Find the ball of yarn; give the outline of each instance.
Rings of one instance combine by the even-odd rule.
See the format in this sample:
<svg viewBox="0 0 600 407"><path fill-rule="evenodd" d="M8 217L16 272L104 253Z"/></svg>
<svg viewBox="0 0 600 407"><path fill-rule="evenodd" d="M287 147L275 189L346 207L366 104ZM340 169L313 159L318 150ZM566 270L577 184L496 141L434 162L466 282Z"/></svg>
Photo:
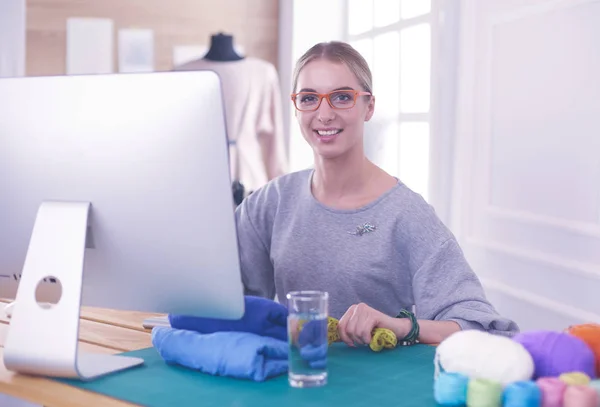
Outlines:
<svg viewBox="0 0 600 407"><path fill-rule="evenodd" d="M541 406L542 398L542 394L540 389L536 383L532 381L522 381L509 384L504 388L503 403L503 407L537 407Z"/></svg>
<svg viewBox="0 0 600 407"><path fill-rule="evenodd" d="M436 350L435 362L436 370L442 369L447 372L461 373L472 379L487 379L498 382L504 385L518 381L526 381L531 379L534 371L534 364L531 356L523 346L506 337L494 335L486 332L475 330L465 330L454 333L440 343Z"/></svg>
<svg viewBox="0 0 600 407"><path fill-rule="evenodd" d="M594 389L600 398L600 380L592 380L588 386L589 387Z"/></svg>
<svg viewBox="0 0 600 407"><path fill-rule="evenodd" d="M536 383L540 389L542 395L543 407L562 407L563 405L564 394L567 388L567 384L555 377L544 377L538 379Z"/></svg>
<svg viewBox="0 0 600 407"><path fill-rule="evenodd" d="M491 380L477 378L477 379L470 379L467 389L467 407L502 407L502 400L503 388L502 384Z"/></svg>
<svg viewBox="0 0 600 407"><path fill-rule="evenodd" d="M559 376L559 379L563 381L568 385L588 385L590 382L590 377L584 373L578 372L571 372L569 373L564 373Z"/></svg>
<svg viewBox="0 0 600 407"><path fill-rule="evenodd" d="M564 373L575 372L582 372L595 379L595 358L593 352L585 342L577 337L567 333L550 331L532 331L518 334L513 337L513 341L519 343L525 347L532 357L535 365L534 378L545 377L557 377Z"/></svg>
<svg viewBox="0 0 600 407"><path fill-rule="evenodd" d="M466 376L458 373L441 373L436 379L434 383L434 398L439 405L448 407L455 406L463 406L466 404L467 392L467 387L470 379Z"/></svg>
<svg viewBox="0 0 600 407"><path fill-rule="evenodd" d="M563 407L597 407L599 402L598 395L594 388L583 385L575 385L571 386L568 386L565 392L564 396Z"/></svg>
<svg viewBox="0 0 600 407"><path fill-rule="evenodd" d="M600 376L600 324L582 324L570 326L566 332L577 337L584 341L590 348L595 355L596 365L596 376Z"/></svg>

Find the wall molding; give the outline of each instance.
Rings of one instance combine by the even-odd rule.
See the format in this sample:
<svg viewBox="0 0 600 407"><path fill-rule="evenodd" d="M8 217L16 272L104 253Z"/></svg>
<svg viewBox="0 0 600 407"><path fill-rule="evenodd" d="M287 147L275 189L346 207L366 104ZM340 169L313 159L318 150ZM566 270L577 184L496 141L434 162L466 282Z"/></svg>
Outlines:
<svg viewBox="0 0 600 407"><path fill-rule="evenodd" d="M483 96L483 104L479 108L481 112L479 121L475 120L474 127L482 137L476 141L480 144L474 146L473 151L480 151L480 155L475 157L482 159L477 176L473 177L473 181L480 191L473 197L475 201L475 208L483 209L488 205L492 205L491 200L493 184L491 177L492 149L492 125L491 114L493 110L492 101L492 91L493 69L492 59L495 51L494 46L494 29L500 25L547 13L569 9L588 4L598 3L600 0L545 0L534 4L528 4L506 11L499 10L495 11L486 10L483 14L482 25L482 38L486 38L481 61L481 77L478 82ZM477 164L473 167L477 170Z"/></svg>
<svg viewBox="0 0 600 407"><path fill-rule="evenodd" d="M533 16L576 7L590 3L600 2L600 0L544 0L544 1L534 4L525 5L517 9L514 9L508 12L499 12L491 20L492 25L496 25L516 21Z"/></svg>
<svg viewBox="0 0 600 407"><path fill-rule="evenodd" d="M595 219L571 222L558 216L539 215L536 211L522 212L491 204L492 183L492 153L501 153L493 149L494 87L498 85L493 70L498 58L511 58L508 50L495 41L496 29L512 29L502 23L529 17L535 19L535 14L553 16L554 12L564 10L570 12L576 6L596 5L597 0L497 0L486 2L475 0L462 0L460 19L460 54L458 66L458 97L456 103L457 113L452 192L453 199L450 226L467 252L471 251L474 259L486 265L492 256L505 264L524 264L522 278L529 282L553 276L562 280L582 278L582 283L596 286L600 279L600 269L594 249L600 235L600 224L596 226ZM490 272L480 278L486 289L502 296L501 303L517 313L520 306L536 308L523 318L533 323L537 314L567 321L600 322L600 313L592 300L586 297L582 304L575 301L577 294L575 286L563 296L556 286L548 286L545 293L538 292L533 284L529 287L503 282L503 275ZM570 246L561 246L561 239L574 239ZM536 236L545 237L551 230L553 234L546 239L535 241ZM497 103L507 103L508 99L500 99ZM520 270L510 274L518 276ZM581 242L585 247L574 246ZM531 245L536 250L528 250ZM550 251L546 246L555 248Z"/></svg>
<svg viewBox="0 0 600 407"><path fill-rule="evenodd" d="M475 238L469 237L466 242L469 245L482 249L491 251L525 260L541 263L562 268L567 273L600 280L600 267L596 265L572 260L562 257L536 251L520 249L512 246L494 242L490 242Z"/></svg>
<svg viewBox="0 0 600 407"><path fill-rule="evenodd" d="M473 197L474 205L469 217L473 217L472 222L480 216L484 219L488 216L505 221L509 220L535 226L551 227L563 232L572 233L585 237L600 238L600 210L595 222L580 221L505 208L493 204L491 199L493 186L491 165L492 161L492 121L491 114L494 108L492 104L492 90L493 70L492 61L495 51L493 37L494 29L503 24L557 11L569 10L581 6L600 3L600 0L546 0L531 4L526 4L508 11L497 10L485 13L482 25L485 40L484 57L481 61L481 75L480 84L484 102L480 107L481 112L479 121L475 121L475 125L482 137L475 141L474 150L480 152L477 156L481 161L473 167L476 175L471 178L476 187L472 190L476 192ZM469 237L474 235L472 227Z"/></svg>
<svg viewBox="0 0 600 407"><path fill-rule="evenodd" d="M574 221L551 216L541 215L526 211L519 211L500 207L493 205L489 205L485 211L489 216L504 220L508 220L538 226L552 227L566 232L575 233L587 237L600 238L600 224L588 222Z"/></svg>
<svg viewBox="0 0 600 407"><path fill-rule="evenodd" d="M537 295L529 291L518 289L492 279L482 278L480 280L486 289L495 291L522 301L536 306L540 308L582 323L600 323L600 315L586 310L555 301L545 297Z"/></svg>

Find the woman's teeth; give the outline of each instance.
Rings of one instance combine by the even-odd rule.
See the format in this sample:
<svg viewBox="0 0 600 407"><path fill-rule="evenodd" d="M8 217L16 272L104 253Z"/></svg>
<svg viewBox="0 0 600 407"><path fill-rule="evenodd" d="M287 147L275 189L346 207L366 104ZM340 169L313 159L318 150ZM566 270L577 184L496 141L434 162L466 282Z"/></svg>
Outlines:
<svg viewBox="0 0 600 407"><path fill-rule="evenodd" d="M337 129L337 130L319 131L316 132L321 136L331 136L339 133L342 130Z"/></svg>

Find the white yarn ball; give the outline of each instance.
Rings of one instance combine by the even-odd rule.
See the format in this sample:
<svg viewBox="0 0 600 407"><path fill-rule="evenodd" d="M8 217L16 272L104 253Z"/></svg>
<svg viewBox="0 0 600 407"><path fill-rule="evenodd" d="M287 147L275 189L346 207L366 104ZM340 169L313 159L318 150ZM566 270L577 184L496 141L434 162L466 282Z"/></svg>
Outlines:
<svg viewBox="0 0 600 407"><path fill-rule="evenodd" d="M440 343L436 351L435 360L437 377L440 368L447 372L461 373L471 378L476 378L492 380L505 385L517 381L531 380L534 373L534 362L530 354L523 345L506 337L500 336L477 330L465 330L456 332Z"/></svg>

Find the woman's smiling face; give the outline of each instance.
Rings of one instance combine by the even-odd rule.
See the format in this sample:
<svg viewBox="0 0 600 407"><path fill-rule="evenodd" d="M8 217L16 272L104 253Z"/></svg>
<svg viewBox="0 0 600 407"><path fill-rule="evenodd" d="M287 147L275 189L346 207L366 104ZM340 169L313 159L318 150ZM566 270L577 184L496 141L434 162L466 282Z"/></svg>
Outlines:
<svg viewBox="0 0 600 407"><path fill-rule="evenodd" d="M335 158L346 154L357 147L362 148L363 139L364 123L372 117L374 109L374 98L370 96L357 96L354 107L347 109L334 109L324 97L316 111L295 111L303 136L315 153L323 158ZM353 91L363 91L358 80L346 64L333 62L325 59L317 59L306 64L299 73L296 92L313 92L324 94L341 90L349 90L331 96L332 102L341 105L347 104L352 105L354 96ZM314 103L316 100L314 96L309 96L303 100L307 103ZM296 103L301 104L300 96Z"/></svg>

